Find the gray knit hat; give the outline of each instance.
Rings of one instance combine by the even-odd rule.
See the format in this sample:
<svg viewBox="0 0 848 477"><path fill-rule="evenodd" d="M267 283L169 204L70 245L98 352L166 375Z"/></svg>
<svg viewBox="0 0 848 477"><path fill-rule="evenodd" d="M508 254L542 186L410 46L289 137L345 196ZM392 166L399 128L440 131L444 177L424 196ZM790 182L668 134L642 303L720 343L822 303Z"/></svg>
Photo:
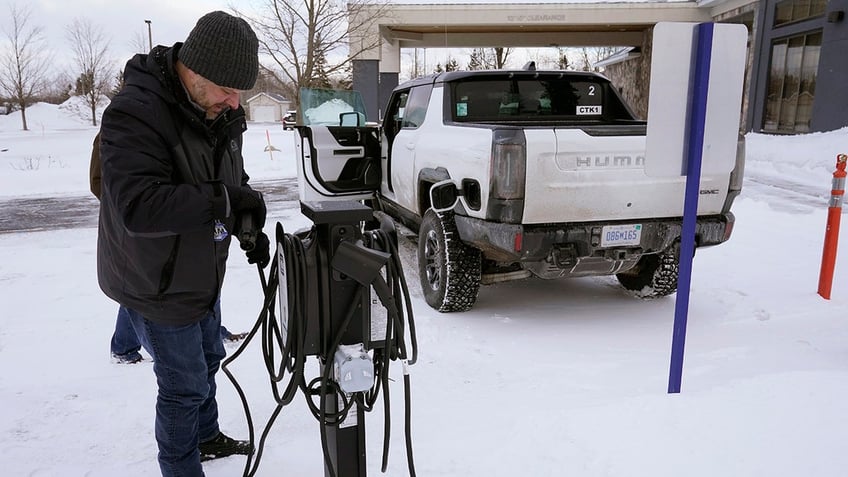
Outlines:
<svg viewBox="0 0 848 477"><path fill-rule="evenodd" d="M249 90L254 86L258 73L258 42L255 33L245 20L228 14L222 11L215 11L205 15L199 19L177 54L180 60L188 68L219 86L241 90Z"/></svg>

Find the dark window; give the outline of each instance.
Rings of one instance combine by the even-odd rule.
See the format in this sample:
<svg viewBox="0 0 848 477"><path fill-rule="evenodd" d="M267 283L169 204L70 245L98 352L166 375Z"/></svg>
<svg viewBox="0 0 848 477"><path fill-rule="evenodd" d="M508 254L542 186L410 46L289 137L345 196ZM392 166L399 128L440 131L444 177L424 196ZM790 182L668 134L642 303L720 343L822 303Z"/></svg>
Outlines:
<svg viewBox="0 0 848 477"><path fill-rule="evenodd" d="M452 119L458 122L538 122L570 120L574 122L607 122L634 119L607 82L584 77L572 78L558 74L547 76L510 77L477 77L452 82Z"/></svg>
<svg viewBox="0 0 848 477"><path fill-rule="evenodd" d="M827 0L785 0L777 3L775 10L774 27L807 19L816 16L823 15L825 11Z"/></svg>
<svg viewBox="0 0 848 477"><path fill-rule="evenodd" d="M423 122L425 118L432 85L416 86L411 89L402 116L402 128L418 128Z"/></svg>
<svg viewBox="0 0 848 477"><path fill-rule="evenodd" d="M402 121L404 113L409 94L409 91L398 93L397 99L394 103L391 108L390 115L393 121Z"/></svg>
<svg viewBox="0 0 848 477"><path fill-rule="evenodd" d="M763 131L770 132L801 133L810 131L810 125L822 36L821 32L813 32L773 41L771 51L771 60L763 125Z"/></svg>
<svg viewBox="0 0 848 477"><path fill-rule="evenodd" d="M388 109L386 118L383 123L383 131L388 140L389 150L396 134L400 131L406 108L406 104L409 97L409 90L393 93Z"/></svg>
<svg viewBox="0 0 848 477"><path fill-rule="evenodd" d="M383 128L390 140L393 139L394 135L399 131L404 114L406 105L409 95L409 91L405 91L396 93L388 109L388 119L384 123Z"/></svg>

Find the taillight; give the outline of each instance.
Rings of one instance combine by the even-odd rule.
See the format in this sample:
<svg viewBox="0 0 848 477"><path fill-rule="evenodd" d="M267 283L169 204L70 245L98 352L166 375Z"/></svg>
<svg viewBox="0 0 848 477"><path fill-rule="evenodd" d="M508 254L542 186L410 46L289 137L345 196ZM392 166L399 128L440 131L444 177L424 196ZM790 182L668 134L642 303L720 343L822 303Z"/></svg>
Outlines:
<svg viewBox="0 0 848 477"><path fill-rule="evenodd" d="M735 217L733 213L727 211L726 216L724 234L722 239L722 243L728 241L732 233L734 227L735 221Z"/></svg>
<svg viewBox="0 0 848 477"><path fill-rule="evenodd" d="M494 136L490 170L491 176L491 198L511 200L518 199L523 199L525 194L526 162L526 143L522 130L495 130Z"/></svg>

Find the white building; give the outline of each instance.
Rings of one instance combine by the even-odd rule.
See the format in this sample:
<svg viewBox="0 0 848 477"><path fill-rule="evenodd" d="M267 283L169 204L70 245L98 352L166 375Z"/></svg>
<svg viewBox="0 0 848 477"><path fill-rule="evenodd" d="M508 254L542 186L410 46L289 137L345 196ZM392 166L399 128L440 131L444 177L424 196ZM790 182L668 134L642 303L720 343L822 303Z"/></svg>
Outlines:
<svg viewBox="0 0 848 477"><path fill-rule="evenodd" d="M283 119L292 102L281 95L274 93L267 93L261 92L246 100L247 120L255 122L279 122Z"/></svg>

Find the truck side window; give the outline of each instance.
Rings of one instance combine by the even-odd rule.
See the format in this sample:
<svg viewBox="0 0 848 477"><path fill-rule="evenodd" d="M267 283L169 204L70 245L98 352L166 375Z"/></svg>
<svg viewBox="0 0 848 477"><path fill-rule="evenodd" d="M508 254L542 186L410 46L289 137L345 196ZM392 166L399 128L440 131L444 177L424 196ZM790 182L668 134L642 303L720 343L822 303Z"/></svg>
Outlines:
<svg viewBox="0 0 848 477"><path fill-rule="evenodd" d="M388 117L384 124L384 131L390 143L400 129L404 114L406 105L409 95L409 91L404 91L397 94L393 99L390 104L388 112Z"/></svg>
<svg viewBox="0 0 848 477"><path fill-rule="evenodd" d="M432 87L431 85L425 85L412 88L407 102L403 117L402 128L418 128L423 122L425 118L428 104Z"/></svg>
<svg viewBox="0 0 848 477"><path fill-rule="evenodd" d="M407 101L409 96L409 92L407 91L399 94L396 102L393 106L393 110L391 116L393 121L401 121L403 118Z"/></svg>

